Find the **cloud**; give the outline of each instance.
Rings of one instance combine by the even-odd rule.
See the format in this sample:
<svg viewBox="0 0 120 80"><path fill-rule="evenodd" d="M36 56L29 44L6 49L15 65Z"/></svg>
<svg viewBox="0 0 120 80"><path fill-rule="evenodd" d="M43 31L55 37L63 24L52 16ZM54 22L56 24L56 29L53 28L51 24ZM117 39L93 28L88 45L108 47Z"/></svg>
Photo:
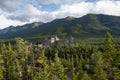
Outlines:
<svg viewBox="0 0 120 80"><path fill-rule="evenodd" d="M56 15L56 17L61 18L68 16L80 17L84 15L89 13L102 14L115 15L120 16L120 1L106 0L99 0L101 1L91 2L85 2L85 1L78 3L71 4L67 4L61 5L61 6L58 10L53 12L54 15Z"/></svg>
<svg viewBox="0 0 120 80"><path fill-rule="evenodd" d="M61 1L59 0L36 0L36 1L41 3L44 4L57 4Z"/></svg>
<svg viewBox="0 0 120 80"><path fill-rule="evenodd" d="M11 25L15 26L20 25L26 24L23 22L15 21L9 20L5 17L7 16L1 15L0 16L0 29L2 29Z"/></svg>
<svg viewBox="0 0 120 80"><path fill-rule="evenodd" d="M115 15L120 16L120 1L116 1L112 0L113 1L106 0L108 1L98 1L94 6L93 12L96 13L100 13L104 14Z"/></svg>
<svg viewBox="0 0 120 80"><path fill-rule="evenodd" d="M0 9L5 10L3 11L11 12L17 10L18 4L16 1L17 0L0 0Z"/></svg>
<svg viewBox="0 0 120 80"><path fill-rule="evenodd" d="M118 0L90 0L92 1L84 0L23 0L0 0L0 26L12 25L27 23L33 22L36 21L48 22L53 20L54 19L59 18L63 18L67 16L80 17L89 13L100 14L104 14L120 16L120 1ZM46 11L41 7L43 7L47 5L49 9L49 4L55 4L59 6L57 9L58 10L50 11ZM45 5L40 5L43 4Z"/></svg>
<svg viewBox="0 0 120 80"><path fill-rule="evenodd" d="M40 21L46 22L50 21L54 19L54 15L51 14L45 11L42 11L32 5L28 4L30 5L26 5L22 11L21 9L21 14L15 14L17 15L11 14L13 15L8 15L8 17L6 18L13 20L15 20L23 22L27 22Z"/></svg>
<svg viewBox="0 0 120 80"><path fill-rule="evenodd" d="M87 1L85 0L35 0L43 4L70 4L77 3L83 1Z"/></svg>
<svg viewBox="0 0 120 80"><path fill-rule="evenodd" d="M62 4L59 10L53 12L54 16L55 14L56 16L61 18L62 17L70 16L79 17L86 14L90 12L91 8L93 7L93 3L87 2L79 2L81 3L76 3L71 5L67 4L63 5Z"/></svg>
<svg viewBox="0 0 120 80"><path fill-rule="evenodd" d="M87 0L60 0L60 3L58 4L71 4L78 3L86 1Z"/></svg>

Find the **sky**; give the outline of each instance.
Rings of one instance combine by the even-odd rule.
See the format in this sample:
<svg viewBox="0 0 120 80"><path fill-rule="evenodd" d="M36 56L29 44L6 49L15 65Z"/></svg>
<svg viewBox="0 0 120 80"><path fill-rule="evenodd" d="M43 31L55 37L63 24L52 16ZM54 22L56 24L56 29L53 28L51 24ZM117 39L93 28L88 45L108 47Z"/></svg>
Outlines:
<svg viewBox="0 0 120 80"><path fill-rule="evenodd" d="M120 16L120 0L0 0L0 29L2 29L12 25L14 26L21 25L34 22L49 22L55 19L62 18L69 16L76 17L80 17L85 15L89 13L98 14L104 14L111 15Z"/></svg>

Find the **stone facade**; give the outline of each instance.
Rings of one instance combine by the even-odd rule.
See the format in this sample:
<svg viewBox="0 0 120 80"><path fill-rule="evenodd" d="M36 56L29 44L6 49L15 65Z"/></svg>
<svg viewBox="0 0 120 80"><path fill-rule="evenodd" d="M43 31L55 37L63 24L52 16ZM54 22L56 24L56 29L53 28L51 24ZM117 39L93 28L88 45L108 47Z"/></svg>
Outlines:
<svg viewBox="0 0 120 80"><path fill-rule="evenodd" d="M74 38L72 36L68 38L62 39L61 39L56 36L52 36L54 37L47 38L40 44L34 45L32 46L36 46L42 48L47 48L51 46L57 46L55 45L62 46L66 46L64 45L68 46L66 45L71 46L75 45L74 44Z"/></svg>

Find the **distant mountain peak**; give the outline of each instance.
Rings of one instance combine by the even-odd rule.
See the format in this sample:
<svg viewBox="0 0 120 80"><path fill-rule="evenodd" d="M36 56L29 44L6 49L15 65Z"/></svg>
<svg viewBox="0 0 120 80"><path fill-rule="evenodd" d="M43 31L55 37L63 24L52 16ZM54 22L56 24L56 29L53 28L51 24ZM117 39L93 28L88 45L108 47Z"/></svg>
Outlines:
<svg viewBox="0 0 120 80"><path fill-rule="evenodd" d="M76 17L68 16L64 19L68 20L72 20Z"/></svg>
<svg viewBox="0 0 120 80"><path fill-rule="evenodd" d="M3 29L10 29L16 27L12 25L6 28Z"/></svg>
<svg viewBox="0 0 120 80"><path fill-rule="evenodd" d="M87 37L93 37L97 36L98 37L103 36L106 31L107 31L111 32L113 36L117 36L118 37L120 33L120 16L113 16L102 14L89 14L85 15L79 18L71 17L73 16L68 16L64 18L60 19L56 19L50 22L46 23L39 22L35 22L23 25L23 26L10 27L0 30L0 38L6 38L23 37L33 37L35 36L39 37L39 35L45 36L50 35L56 35L64 37L65 36L70 36L70 35L74 37L79 37L79 38L84 36Z"/></svg>

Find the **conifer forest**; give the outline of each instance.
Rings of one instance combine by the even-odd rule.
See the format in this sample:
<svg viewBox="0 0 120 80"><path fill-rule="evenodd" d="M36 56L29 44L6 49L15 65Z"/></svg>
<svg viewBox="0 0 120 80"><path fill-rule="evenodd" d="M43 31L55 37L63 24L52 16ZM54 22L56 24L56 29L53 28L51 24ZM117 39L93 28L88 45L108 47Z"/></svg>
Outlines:
<svg viewBox="0 0 120 80"><path fill-rule="evenodd" d="M79 43L72 46L62 46L56 45L58 46L53 46L46 48L33 47L29 45L27 41L23 39L17 39L15 44L7 43L0 43L0 80L120 80L120 44L118 43L114 43L114 39L108 31L105 36L104 41L99 45L100 44L95 45L81 44Z"/></svg>

